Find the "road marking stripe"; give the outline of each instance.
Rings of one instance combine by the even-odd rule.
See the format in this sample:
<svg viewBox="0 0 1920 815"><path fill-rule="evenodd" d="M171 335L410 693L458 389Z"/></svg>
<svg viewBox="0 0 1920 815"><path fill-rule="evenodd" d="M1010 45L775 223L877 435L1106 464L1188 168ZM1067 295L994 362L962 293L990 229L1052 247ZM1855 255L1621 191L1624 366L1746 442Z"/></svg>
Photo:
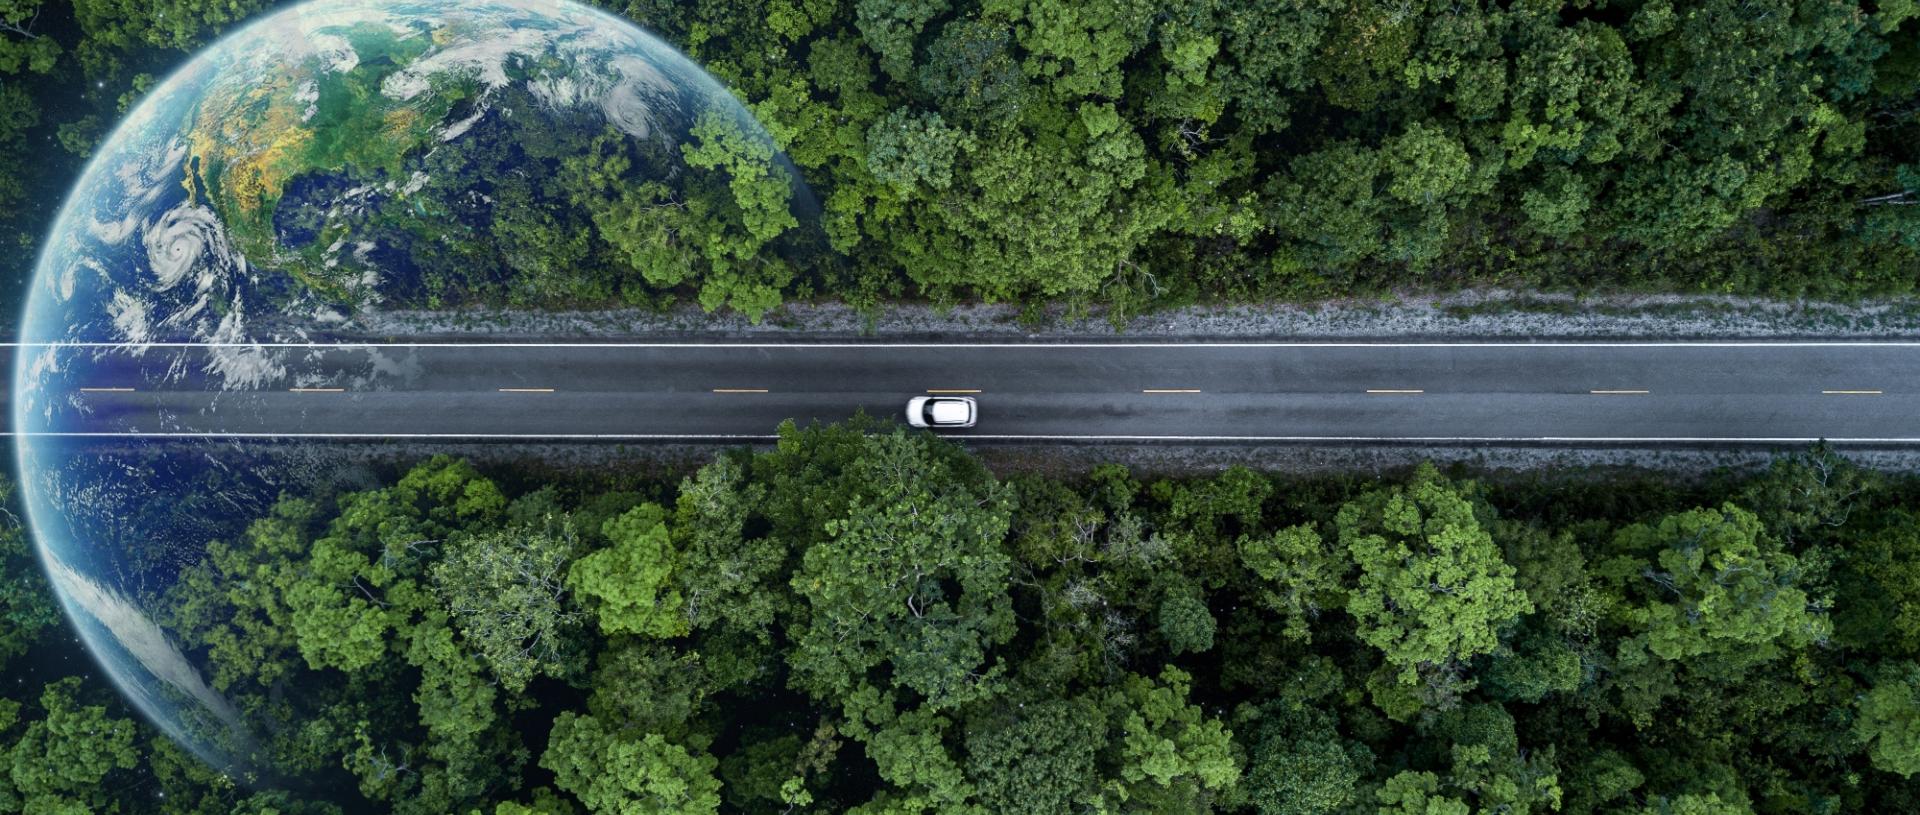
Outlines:
<svg viewBox="0 0 1920 815"><path fill-rule="evenodd" d="M1143 389L1141 393L1150 394L1197 394L1203 392L1199 389L1185 389L1166 388L1162 389Z"/></svg>
<svg viewBox="0 0 1920 815"><path fill-rule="evenodd" d="M84 393L91 393L108 392L113 393L132 392L136 389L129 387L82 387L78 389Z"/></svg>
<svg viewBox="0 0 1920 815"><path fill-rule="evenodd" d="M983 392L979 389L927 389L926 392L930 394L975 394Z"/></svg>
<svg viewBox="0 0 1920 815"><path fill-rule="evenodd" d="M1425 390L1417 389L1369 389L1365 392L1369 394L1390 395L1396 394L1403 395L1423 394Z"/></svg>
<svg viewBox="0 0 1920 815"><path fill-rule="evenodd" d="M296 387L288 389L291 393L340 393L346 390L343 388L332 387L324 388Z"/></svg>
<svg viewBox="0 0 1920 815"><path fill-rule="evenodd" d="M555 392L555 388L499 388L498 391L504 393L551 393Z"/></svg>
<svg viewBox="0 0 1920 815"><path fill-rule="evenodd" d="M738 394L769 393L768 389L761 388L757 389L753 388L713 388L712 392L718 394Z"/></svg>
<svg viewBox="0 0 1920 815"><path fill-rule="evenodd" d="M1883 391L1875 389L1866 390L1823 390L1821 394L1830 395L1881 395Z"/></svg>
<svg viewBox="0 0 1920 815"><path fill-rule="evenodd" d="M1590 391L1591 394L1598 395L1643 395L1650 394L1650 390L1638 389L1596 389Z"/></svg>

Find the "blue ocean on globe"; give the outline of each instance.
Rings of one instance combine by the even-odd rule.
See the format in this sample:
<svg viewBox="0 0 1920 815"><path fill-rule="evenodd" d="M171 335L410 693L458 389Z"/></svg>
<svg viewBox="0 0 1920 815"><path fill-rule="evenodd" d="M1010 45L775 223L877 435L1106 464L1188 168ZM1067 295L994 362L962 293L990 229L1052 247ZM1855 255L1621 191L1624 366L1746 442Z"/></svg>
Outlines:
<svg viewBox="0 0 1920 815"><path fill-rule="evenodd" d="M83 641L130 700L162 729L214 765L254 779L275 775L272 743L300 725L299 688L275 689L283 697L267 707L237 705L172 629L181 591L174 579L202 557L209 541L236 536L284 491L356 477L337 446L318 451L287 440L182 437L168 411L221 410L219 400L171 408L166 395L327 386L376 387L409 375L405 354L372 347L319 373L300 363L380 310L453 308L477 303L534 308L575 303L642 303L676 283L672 269L613 276L570 236L588 228L582 202L595 193L581 167L667 199L679 185L717 183L685 160L681 148L700 127L727 127L775 154L766 133L724 87L674 49L628 21L571 2L361 2L322 0L279 11L229 35L158 84L99 148L48 235L24 317L14 385L19 474L32 530L53 586ZM129 389L152 410L138 420L116 417L101 393Z"/></svg>

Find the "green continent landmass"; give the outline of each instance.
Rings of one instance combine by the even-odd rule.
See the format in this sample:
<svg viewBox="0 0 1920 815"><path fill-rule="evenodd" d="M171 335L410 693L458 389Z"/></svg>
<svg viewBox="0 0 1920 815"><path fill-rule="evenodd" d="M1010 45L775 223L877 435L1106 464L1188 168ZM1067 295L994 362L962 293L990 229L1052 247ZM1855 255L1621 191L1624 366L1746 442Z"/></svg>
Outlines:
<svg viewBox="0 0 1920 815"><path fill-rule="evenodd" d="M433 43L425 36L403 37L380 25L359 24L329 33L343 37L358 54L359 64L345 72L322 72L314 62L265 75L233 96L211 96L196 110L188 130L193 168L202 173L199 186L223 221L237 250L254 263L283 269L329 300L351 300L343 275L351 270L330 271L320 255L333 236L325 235L306 251L290 252L277 245L273 217L286 190L297 178L314 173L340 174L359 183L405 182L404 158L425 143L453 107L472 93L471 83L462 79L433 78L430 90L403 102L381 95L381 83L422 56ZM301 93L310 81L318 99Z"/></svg>

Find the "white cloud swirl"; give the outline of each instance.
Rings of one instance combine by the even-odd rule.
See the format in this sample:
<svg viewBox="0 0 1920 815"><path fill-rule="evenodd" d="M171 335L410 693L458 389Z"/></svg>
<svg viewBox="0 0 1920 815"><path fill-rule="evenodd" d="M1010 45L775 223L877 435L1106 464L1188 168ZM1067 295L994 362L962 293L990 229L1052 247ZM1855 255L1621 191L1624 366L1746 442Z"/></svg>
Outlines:
<svg viewBox="0 0 1920 815"><path fill-rule="evenodd" d="M155 280L153 288L160 291L169 291L197 271L196 288L201 291L209 290L223 273L238 268L242 262L231 246L213 210L207 207L184 202L162 214L157 220L144 224L142 236L149 266Z"/></svg>

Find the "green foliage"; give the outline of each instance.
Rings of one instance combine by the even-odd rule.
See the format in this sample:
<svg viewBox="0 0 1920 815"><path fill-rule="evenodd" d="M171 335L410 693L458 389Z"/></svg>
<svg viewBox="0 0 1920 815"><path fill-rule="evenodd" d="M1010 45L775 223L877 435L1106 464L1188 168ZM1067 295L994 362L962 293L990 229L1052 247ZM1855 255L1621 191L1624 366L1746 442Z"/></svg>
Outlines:
<svg viewBox="0 0 1920 815"><path fill-rule="evenodd" d="M1674 797L1656 796L1643 808L1636 811L1641 815L1751 815L1753 808L1743 802L1721 800L1719 795L1710 793L1705 795L1685 794Z"/></svg>
<svg viewBox="0 0 1920 815"><path fill-rule="evenodd" d="M1872 525L1856 543L1837 574L1837 581L1857 604L1840 606L1833 618L1838 639L1907 656L1920 656L1920 519L1904 508L1896 508L1871 521Z"/></svg>
<svg viewBox="0 0 1920 815"><path fill-rule="evenodd" d="M1902 611L1919 593L1913 514L1920 479L1859 471L1829 451L1783 458L1766 471L1676 484L1629 476L1450 480L1428 466L1397 476L1300 478L1231 469L1213 476L1141 480L1111 464L1074 479L1022 472L999 480L963 449L936 437L863 423L784 430L771 449L729 451L677 481L621 473L495 480L467 463L434 458L368 489L282 498L239 533L212 544L155 603L160 621L254 730L261 759L292 774L340 780L322 790L248 792L129 718L99 679L30 680L64 633L45 625L18 633L32 656L6 666L22 693L0 700L0 810L29 812L314 813L846 812L851 813L1577 813L1907 812L1916 802L1911 776L1920 766L1920 667Z"/></svg>
<svg viewBox="0 0 1920 815"><path fill-rule="evenodd" d="M1666 517L1657 524L1631 526L1618 534L1614 545L1621 550L1651 553L1652 563L1638 559L1615 563L1610 567L1620 578L1641 580L1644 604L1623 610L1630 623L1646 631L1642 639L1634 640L1662 659L1683 660L1707 657L1699 663L1734 671L1825 639L1831 623L1799 584L1801 578L1797 558L1777 549L1754 514L1727 503L1719 510L1699 509Z"/></svg>
<svg viewBox="0 0 1920 815"><path fill-rule="evenodd" d="M681 147L689 165L697 168L722 171L726 174L734 203L739 209L744 229L751 238L763 244L798 224L787 207L791 191L791 180L786 171L774 162L774 146L748 134L741 121L711 112L704 113L691 132L695 142ZM743 257L753 253L742 252Z"/></svg>
<svg viewBox="0 0 1920 815"><path fill-rule="evenodd" d="M894 187L905 195L922 186L929 191L945 190L953 184L954 162L963 151L971 149L974 141L965 132L947 127L937 113L914 113L904 110L894 110L867 131L866 167L876 180Z"/></svg>
<svg viewBox="0 0 1920 815"><path fill-rule="evenodd" d="M559 182L571 204L587 213L596 235L610 250L619 269L638 275L644 286L624 285L622 295L634 301L647 292L697 284L699 304L710 311L727 305L757 320L778 302L783 288L793 281L795 272L785 261L762 249L798 224L791 211L792 181L788 170L775 159L775 146L745 130L742 121L708 110L702 113L681 152L692 173L672 186L660 180L630 184L628 172L643 160L624 134L611 130L597 137L584 151L559 157Z"/></svg>
<svg viewBox="0 0 1920 815"><path fill-rule="evenodd" d="M1188 701L1192 676L1172 667L1164 669L1157 681L1136 674L1123 677L1117 689L1108 692L1105 702L1118 743L1116 772L1106 783L1106 799L1116 807L1157 812L1205 811L1214 799L1235 787L1241 776L1240 759L1232 744L1230 731Z"/></svg>
<svg viewBox="0 0 1920 815"><path fill-rule="evenodd" d="M1485 811L1521 813L1559 811L1563 799L1552 747L1543 751L1522 749L1513 716L1499 705L1474 704L1444 713L1434 721L1433 732L1449 742L1448 767L1442 790Z"/></svg>
<svg viewBox="0 0 1920 815"><path fill-rule="evenodd" d="M807 547L791 585L807 606L790 661L800 682L815 693L832 696L848 693L873 669L886 666L893 686L918 692L934 710L990 695L1002 670L989 659L989 648L1012 636L1012 614L1005 586L1009 561L999 545L1007 533L1009 508L1002 490L985 477L969 479L929 437L896 433L868 438L843 477L860 486L849 498L844 515L825 521L822 537Z"/></svg>
<svg viewBox="0 0 1920 815"><path fill-rule="evenodd" d="M463 639L474 648L508 692L520 692L536 674L559 674L565 640L573 635L579 613L572 609L566 594L567 563L577 546L570 524L560 523L557 529L512 529L471 537L447 549L444 558L429 569L434 587Z"/></svg>
<svg viewBox="0 0 1920 815"><path fill-rule="evenodd" d="M969 722L965 732L966 770L982 806L989 812L1071 813L1098 800L1100 778L1096 764L1107 735L1097 706L1088 699L1074 698L1005 705L993 715L978 717Z"/></svg>
<svg viewBox="0 0 1920 815"><path fill-rule="evenodd" d="M1533 607L1513 583L1513 568L1504 562L1463 494L1428 465L1415 474L1409 485L1370 493L1342 507L1336 521L1340 540L1359 567L1358 583L1348 597L1347 610L1359 623L1359 637L1382 651L1403 684L1418 682L1421 672L1439 670L1455 662L1494 650L1500 629Z"/></svg>
<svg viewBox="0 0 1920 815"><path fill-rule="evenodd" d="M125 46L140 44L186 50L200 44L207 36L265 7L259 0L219 0L215 2L200 0L162 0L158 2L126 0L74 0L74 15L96 46Z"/></svg>
<svg viewBox="0 0 1920 815"><path fill-rule="evenodd" d="M46 685L39 695L36 718L27 722L7 750L7 773L0 785L0 803L21 812L85 813L106 805L115 798L106 787L110 774L137 768L139 756L134 745L135 732L133 722L109 715L103 705L84 705L78 698L82 682L75 676ZM11 701L0 720L0 733L16 728L20 707Z"/></svg>
<svg viewBox="0 0 1920 815"><path fill-rule="evenodd" d="M1369 757L1364 748L1351 748L1343 744L1330 717L1316 710L1285 702L1281 708L1269 712L1261 722L1253 746L1244 784L1249 801L1260 815L1329 815L1343 810L1358 797L1357 789Z"/></svg>
<svg viewBox="0 0 1920 815"><path fill-rule="evenodd" d="M1000 16L984 15L957 19L942 26L937 37L928 45L925 58L920 61L916 84L919 91L936 102L940 110L952 112L959 120L970 123L1004 122L1015 120L1026 106L1032 88L1024 78L1014 52L1012 26ZM887 52L882 51L883 66Z"/></svg>
<svg viewBox="0 0 1920 815"><path fill-rule="evenodd" d="M911 75L915 57L915 42L930 21L945 12L949 7L947 0L914 0L907 2L892 0L858 0L855 5L855 23L865 47L878 55L881 68L896 81L907 81Z"/></svg>
<svg viewBox="0 0 1920 815"><path fill-rule="evenodd" d="M1115 313L1206 300L1254 302L1483 285L1841 297L1911 293L1920 246L1913 97L1920 85L1913 3L1713 0L1586 7L1351 0L1066 3L1059 0L778 0L633 0L616 6L710 67L765 122L773 143L748 138L730 117L703 117L682 154L693 172L616 184L648 157L611 135L597 143L520 130L507 140L532 157L533 181L498 173L489 235L458 242L426 270L428 308L483 303L521 307L664 306L682 298L760 319L788 299L826 295L869 307L883 297L1103 304ZM0 240L25 247L43 232L50 204L132 96L195 47L269 5L255 0L78 0L56 26L40 0L0 2L0 184ZM422 141L388 150L370 130L332 147L377 152L382 168L415 160L447 180L474 174ZM828 263L787 251L804 236L791 199L795 170L820 197L822 228L839 255ZM38 149L51 138L75 154L47 163ZM32 259L25 253L0 269L18 279ZM272 221L236 219L254 238Z"/></svg>
<svg viewBox="0 0 1920 815"><path fill-rule="evenodd" d="M1473 810L1467 803L1459 799L1440 794L1440 779L1432 772L1404 771L1389 778L1376 794L1380 815L1470 815Z"/></svg>
<svg viewBox="0 0 1920 815"><path fill-rule="evenodd" d="M1324 611L1345 606L1344 579L1350 567L1349 561L1333 553L1310 525L1287 527L1265 537L1243 537L1238 545L1241 561L1261 582L1258 595L1269 608L1283 616L1286 637L1310 642L1312 625Z"/></svg>
<svg viewBox="0 0 1920 815"><path fill-rule="evenodd" d="M44 74L52 70L64 50L55 39L35 31L36 23L43 11L41 0L7 0L0 4L0 31L10 35L0 40L0 74L17 74L23 71ZM32 104L23 99L21 104Z"/></svg>
<svg viewBox="0 0 1920 815"><path fill-rule="evenodd" d="M684 601L671 582L677 559L663 511L658 505L646 504L607 521L603 529L610 547L581 558L569 571L566 582L583 596L594 601L595 613L602 631L608 634L630 633L642 636L663 638L684 635L689 627L682 609Z"/></svg>
<svg viewBox="0 0 1920 815"><path fill-rule="evenodd" d="M540 764L554 773L556 787L574 794L590 813L609 813L613 815L697 815L719 811L719 782L713 775L718 763L713 757L667 742L660 734L626 735L605 726L593 717L564 713L554 721L551 740Z"/></svg>
<svg viewBox="0 0 1920 815"><path fill-rule="evenodd" d="M1172 653L1178 654L1212 650L1217 624L1208 607L1204 594L1191 585L1169 590L1160 605L1157 617L1158 628Z"/></svg>
<svg viewBox="0 0 1920 815"><path fill-rule="evenodd" d="M1506 697L1530 703L1539 702L1551 693L1571 691L1579 687L1584 677L1581 656L1569 642L1550 632L1529 629L1510 647L1496 651L1485 674L1485 680L1490 689Z"/></svg>
<svg viewBox="0 0 1920 815"><path fill-rule="evenodd" d="M1920 664L1906 663L1884 666L1877 682L1857 700L1857 718L1854 725L1854 736L1868 748L1868 753L1875 767L1908 778L1920 771Z"/></svg>
<svg viewBox="0 0 1920 815"><path fill-rule="evenodd" d="M10 661L27 653L33 643L59 624L58 612L38 565L33 561L27 531L16 514L11 481L0 477L0 669L4 669Z"/></svg>

